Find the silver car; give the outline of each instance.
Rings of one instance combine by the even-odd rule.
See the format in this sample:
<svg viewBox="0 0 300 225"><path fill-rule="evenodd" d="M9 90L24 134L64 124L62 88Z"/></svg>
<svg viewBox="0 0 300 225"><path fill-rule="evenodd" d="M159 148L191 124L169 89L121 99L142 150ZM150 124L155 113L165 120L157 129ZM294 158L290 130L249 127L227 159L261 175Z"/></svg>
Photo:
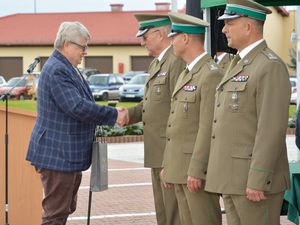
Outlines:
<svg viewBox="0 0 300 225"><path fill-rule="evenodd" d="M119 90L119 100L120 102L125 101L139 101L143 100L144 94L145 83L147 78L150 75L148 74L141 74L134 76L129 82L129 83L122 86Z"/></svg>

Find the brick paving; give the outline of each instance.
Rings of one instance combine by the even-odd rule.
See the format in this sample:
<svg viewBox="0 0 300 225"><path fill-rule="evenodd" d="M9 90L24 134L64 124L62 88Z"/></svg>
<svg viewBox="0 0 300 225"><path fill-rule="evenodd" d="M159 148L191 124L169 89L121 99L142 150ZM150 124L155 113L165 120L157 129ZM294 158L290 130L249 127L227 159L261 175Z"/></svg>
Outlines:
<svg viewBox="0 0 300 225"><path fill-rule="evenodd" d="M154 205L151 181L150 169L143 168L143 164L110 159L108 160L109 176L109 186L108 190L101 192L93 192L92 199L92 207L90 225L133 225L153 225L157 224L156 222ZM88 198L89 192L90 170L83 172L83 179L79 192L77 210L69 218L67 225L80 225L87 224ZM280 221L282 225L292 225L293 223L287 220L286 216L282 216ZM227 225L226 215L223 215L223 224ZM222 208L223 206L222 199L220 203Z"/></svg>

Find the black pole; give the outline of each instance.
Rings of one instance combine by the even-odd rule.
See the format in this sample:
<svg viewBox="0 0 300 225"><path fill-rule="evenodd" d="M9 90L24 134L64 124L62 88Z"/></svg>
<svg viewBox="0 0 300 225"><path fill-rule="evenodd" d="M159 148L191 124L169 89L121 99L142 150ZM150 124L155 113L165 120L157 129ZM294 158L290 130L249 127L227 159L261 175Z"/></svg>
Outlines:
<svg viewBox="0 0 300 225"><path fill-rule="evenodd" d="M90 223L90 215L91 209L92 195L92 191L89 191L89 199L88 208L88 212L87 225L91 224Z"/></svg>

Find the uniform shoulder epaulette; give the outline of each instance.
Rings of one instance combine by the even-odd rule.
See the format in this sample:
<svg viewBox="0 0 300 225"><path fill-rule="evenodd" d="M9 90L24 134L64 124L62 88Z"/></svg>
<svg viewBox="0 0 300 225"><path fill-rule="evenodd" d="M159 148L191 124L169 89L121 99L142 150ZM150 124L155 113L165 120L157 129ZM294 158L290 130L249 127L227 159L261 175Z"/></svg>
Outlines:
<svg viewBox="0 0 300 225"><path fill-rule="evenodd" d="M268 57L270 60L274 59L278 59L278 57L274 52L267 48L265 48L265 50L264 48L262 52L266 55L267 59Z"/></svg>
<svg viewBox="0 0 300 225"><path fill-rule="evenodd" d="M206 63L210 70L218 70L219 69L218 65L215 65L217 64L213 61L215 60L209 59L211 60L207 60Z"/></svg>

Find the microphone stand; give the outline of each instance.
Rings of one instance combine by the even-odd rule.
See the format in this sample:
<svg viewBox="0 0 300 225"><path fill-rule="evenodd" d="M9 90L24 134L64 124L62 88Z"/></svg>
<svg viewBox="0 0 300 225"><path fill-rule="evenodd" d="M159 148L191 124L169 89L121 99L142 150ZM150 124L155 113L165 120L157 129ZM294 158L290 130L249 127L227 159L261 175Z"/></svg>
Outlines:
<svg viewBox="0 0 300 225"><path fill-rule="evenodd" d="M35 67L30 66L27 71L27 72L22 79L19 80L10 90L6 92L0 97L0 101L3 100L3 101L6 100L6 124L5 143L5 156L6 154L5 161L5 200L6 198L5 205L6 203L5 209L6 217L6 221L5 225L9 225L8 220L8 99L9 101L11 91L22 81L27 78L30 73L32 73L32 72Z"/></svg>

